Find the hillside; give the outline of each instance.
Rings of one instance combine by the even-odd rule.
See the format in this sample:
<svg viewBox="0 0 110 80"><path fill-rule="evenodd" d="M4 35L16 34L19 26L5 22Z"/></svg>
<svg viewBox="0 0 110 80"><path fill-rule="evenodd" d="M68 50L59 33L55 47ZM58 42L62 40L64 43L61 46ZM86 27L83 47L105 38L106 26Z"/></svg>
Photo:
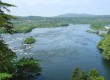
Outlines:
<svg viewBox="0 0 110 80"><path fill-rule="evenodd" d="M71 13L67 13L69 14L65 14L57 16L58 17L93 17L97 15L85 14L81 14Z"/></svg>
<svg viewBox="0 0 110 80"><path fill-rule="evenodd" d="M110 15L97 15L87 14L83 13L83 14L71 13L66 13L68 14L64 14L56 16L57 17L110 17Z"/></svg>

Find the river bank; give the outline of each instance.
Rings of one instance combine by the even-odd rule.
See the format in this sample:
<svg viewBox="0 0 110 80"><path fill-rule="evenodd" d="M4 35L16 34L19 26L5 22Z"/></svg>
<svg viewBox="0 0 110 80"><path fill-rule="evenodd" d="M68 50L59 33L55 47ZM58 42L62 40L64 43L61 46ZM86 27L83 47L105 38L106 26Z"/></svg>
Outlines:
<svg viewBox="0 0 110 80"><path fill-rule="evenodd" d="M96 68L99 72L102 75L108 80L110 79L110 71L109 66L110 68L110 64L109 62L102 59L101 52L98 50L96 45L101 38L101 37L95 34L91 34L86 32L90 27L90 25L70 25L67 27L49 28L37 28L32 30L32 32L28 33L19 33L11 35L4 34L4 39L8 44L9 42L9 47L13 49L14 48L20 48L22 44L22 40L27 37L29 36L33 36L34 38L38 40L38 41L33 44L31 44L32 48L28 50L24 50L22 51L17 53L18 58L21 57L25 56L28 57L33 57L36 59L42 60L40 62L42 69L42 71L41 80L69 80L71 76L73 68L74 67L78 66L82 71L83 69L88 71L92 68Z"/></svg>

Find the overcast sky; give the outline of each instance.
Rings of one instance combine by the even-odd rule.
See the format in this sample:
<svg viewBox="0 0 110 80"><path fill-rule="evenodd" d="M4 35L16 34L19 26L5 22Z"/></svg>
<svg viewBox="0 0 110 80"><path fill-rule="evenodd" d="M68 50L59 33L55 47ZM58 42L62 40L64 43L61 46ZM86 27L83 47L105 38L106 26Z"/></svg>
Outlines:
<svg viewBox="0 0 110 80"><path fill-rule="evenodd" d="M31 16L29 15L38 16L54 16L63 14L68 13L78 13L80 14L81 13L94 14L98 15L96 14L103 15L110 15L110 0L1 0L15 5L18 6L14 8L10 8L11 10L11 14L13 14L17 16Z"/></svg>

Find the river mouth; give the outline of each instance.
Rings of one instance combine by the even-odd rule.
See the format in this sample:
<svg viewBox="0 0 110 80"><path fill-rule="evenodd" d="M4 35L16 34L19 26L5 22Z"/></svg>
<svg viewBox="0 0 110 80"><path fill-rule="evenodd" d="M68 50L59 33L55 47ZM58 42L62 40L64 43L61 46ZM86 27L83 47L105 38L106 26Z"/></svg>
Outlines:
<svg viewBox="0 0 110 80"><path fill-rule="evenodd" d="M17 54L18 58L20 58L24 56L27 57L33 57L36 59L42 60L40 62L42 69L41 78L40 76L39 80L70 80L73 69L76 66L80 68L88 71L92 68L96 68L101 74L102 75L108 80L110 79L110 71L109 66L110 68L110 63L102 59L100 52L97 48L97 42L102 38L95 34L93 34L87 33L86 30L89 29L89 25L70 25L67 27L49 28L37 28L32 30L32 32L24 34L2 35L4 36L4 40L8 43L10 48L14 49L15 48L20 48L22 44L23 39L29 36L32 36L38 41L33 44L31 44L32 48L31 49L18 51Z"/></svg>

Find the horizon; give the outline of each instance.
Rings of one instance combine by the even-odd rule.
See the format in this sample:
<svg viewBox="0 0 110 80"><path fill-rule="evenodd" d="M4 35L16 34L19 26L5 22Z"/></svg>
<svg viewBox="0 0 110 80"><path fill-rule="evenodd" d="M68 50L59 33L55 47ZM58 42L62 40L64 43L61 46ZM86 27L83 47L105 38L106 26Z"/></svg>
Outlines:
<svg viewBox="0 0 110 80"><path fill-rule="evenodd" d="M63 13L65 14L61 14L53 16L45 16L35 15L31 15L21 16L15 15L13 16L24 17L28 17L32 16L39 17L58 17L64 15L72 14L81 15L85 14L86 15L99 16L110 16L109 14L105 15L107 14L103 15L99 14L93 14L81 13Z"/></svg>
<svg viewBox="0 0 110 80"><path fill-rule="evenodd" d="M48 17L52 17L64 14L72 13L81 14L85 14L100 15L110 15L110 13L109 9L110 5L109 6L110 1L108 0L102 1L104 0L96 0L98 1L94 0L32 0L34 1L28 0L22 0L24 1L20 0L19 1L13 0L14 1L8 0L2 0L5 2L13 4L17 6L17 7L8 8L12 11L11 12L10 14L18 16L39 16Z"/></svg>

